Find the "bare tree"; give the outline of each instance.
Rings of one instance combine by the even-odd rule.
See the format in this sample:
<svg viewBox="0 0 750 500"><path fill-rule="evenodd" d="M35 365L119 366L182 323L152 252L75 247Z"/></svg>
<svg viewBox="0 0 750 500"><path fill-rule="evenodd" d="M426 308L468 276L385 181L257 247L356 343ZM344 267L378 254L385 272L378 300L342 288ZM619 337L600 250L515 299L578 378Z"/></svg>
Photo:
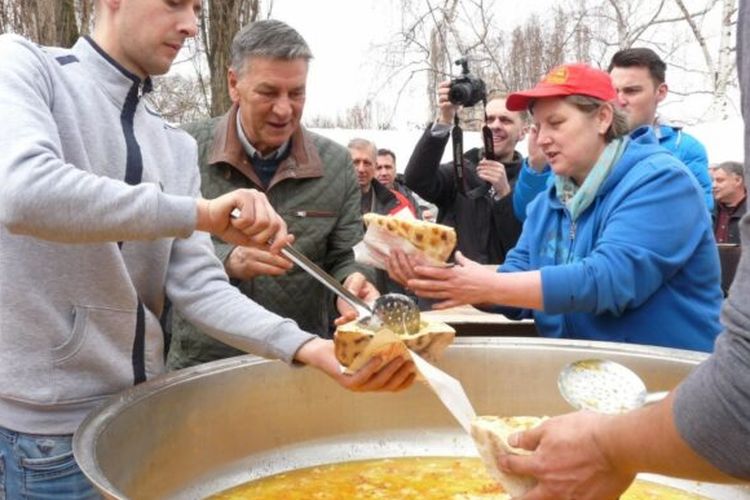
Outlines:
<svg viewBox="0 0 750 500"><path fill-rule="evenodd" d="M192 122L209 116L208 102L202 98L199 81L191 76L176 74L167 76L156 78L154 91L148 97L151 104L167 121L177 124Z"/></svg>
<svg viewBox="0 0 750 500"><path fill-rule="evenodd" d="M708 119L726 119L728 115L728 89L736 68L736 58L732 56L734 49L734 30L736 23L736 17L737 9L736 0L722 0L722 7L718 54L713 53L706 37L701 30L697 20L689 11L684 0L674 0L685 21L688 25L702 54L707 73L712 86L712 102L704 117Z"/></svg>
<svg viewBox="0 0 750 500"><path fill-rule="evenodd" d="M21 34L40 44L65 47L71 47L81 34L89 32L91 13L93 6L93 0L1 0L0 5L0 31Z"/></svg>
<svg viewBox="0 0 750 500"><path fill-rule="evenodd" d="M550 23L534 15L508 35L499 28L493 14L495 10L494 0L407 0L402 3L404 11L403 25L392 41L382 48L385 61L384 80L389 82L400 81L403 89L415 77L425 77L429 113L433 116L437 109L436 92L438 83L459 72L452 62L460 56L469 58L471 72L485 81L489 89L505 92L531 85L552 66L563 61L572 53L589 55L588 34L580 13L572 13L556 8ZM463 110L461 117L470 129L481 126L483 115L482 106Z"/></svg>
<svg viewBox="0 0 750 500"><path fill-rule="evenodd" d="M227 87L226 74L229 63L229 51L232 39L235 33L247 23L256 20L259 14L260 0L207 0L204 4L201 17L201 37L208 65L209 73L211 102L210 109L211 114L215 116L223 113L230 107L231 103Z"/></svg>
<svg viewBox="0 0 750 500"><path fill-rule="evenodd" d="M704 109L696 111L692 119L713 120L727 117L729 108L729 89L736 86L734 48L734 31L736 15L736 0L607 0L604 4L582 0L579 8L586 9L595 29L592 42L601 48L598 52L601 65L605 65L615 50L636 46L650 46L668 63L669 72L670 93L676 98L699 94L710 95L710 104Z"/></svg>

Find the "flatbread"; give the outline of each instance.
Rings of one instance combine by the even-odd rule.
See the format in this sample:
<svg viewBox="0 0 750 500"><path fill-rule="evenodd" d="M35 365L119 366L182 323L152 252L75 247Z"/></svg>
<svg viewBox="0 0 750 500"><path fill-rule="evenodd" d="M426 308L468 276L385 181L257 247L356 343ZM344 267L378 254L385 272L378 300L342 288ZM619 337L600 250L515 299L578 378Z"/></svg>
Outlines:
<svg viewBox="0 0 750 500"><path fill-rule="evenodd" d="M338 327L334 335L335 356L347 373L353 373L363 366L374 356L380 356L384 364L398 357L409 357L409 350L413 351L429 361L436 361L447 347L453 342L455 335L455 330L450 326L444 323L422 321L419 332L411 334L398 335L386 327L382 327L375 331L359 326L356 319Z"/></svg>
<svg viewBox="0 0 750 500"><path fill-rule="evenodd" d="M545 417L523 416L510 417L480 416L472 420L471 434L482 459L488 472L512 497L521 496L536 485L536 479L530 476L522 476L506 473L499 469L497 461L500 456L507 454L526 455L531 454L529 450L511 447L508 443L508 437L516 432L530 429L539 425L546 419Z"/></svg>
<svg viewBox="0 0 750 500"><path fill-rule="evenodd" d="M455 247L457 240L454 228L447 226L414 219L407 219L381 215L374 213L363 214L363 220L367 226L376 225L390 234L404 239L412 245L430 257L440 262L446 262Z"/></svg>

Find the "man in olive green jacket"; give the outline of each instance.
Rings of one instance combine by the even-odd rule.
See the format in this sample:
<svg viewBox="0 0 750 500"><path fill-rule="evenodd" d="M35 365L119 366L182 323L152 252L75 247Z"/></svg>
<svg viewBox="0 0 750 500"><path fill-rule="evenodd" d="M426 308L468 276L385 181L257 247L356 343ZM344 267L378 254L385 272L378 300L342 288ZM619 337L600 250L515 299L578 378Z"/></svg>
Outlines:
<svg viewBox="0 0 750 500"><path fill-rule="evenodd" d="M310 50L302 37L290 27L278 21L259 21L242 30L234 39L228 80L233 106L224 116L188 125L184 128L195 137L199 146L203 195L209 197L239 188L253 188L265 193L273 207L286 221L289 233L295 236L295 247L339 280L354 293L369 301L377 297L377 291L355 263L352 248L363 236L360 208L361 197L348 149L300 126L305 97L305 87ZM301 328L324 337L330 337L330 318L335 316L333 297L321 284L280 256L244 247L235 247L214 239L216 253L233 282L247 296L277 314L296 320ZM176 314L172 322L173 335L168 361L169 368L180 368L242 353L201 333ZM340 301L337 307L341 313L347 307Z"/></svg>

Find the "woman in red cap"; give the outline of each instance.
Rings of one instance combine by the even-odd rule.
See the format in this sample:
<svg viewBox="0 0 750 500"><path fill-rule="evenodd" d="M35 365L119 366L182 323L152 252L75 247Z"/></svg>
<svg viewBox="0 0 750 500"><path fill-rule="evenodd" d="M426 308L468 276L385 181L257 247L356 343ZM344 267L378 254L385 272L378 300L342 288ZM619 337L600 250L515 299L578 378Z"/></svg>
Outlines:
<svg viewBox="0 0 750 500"><path fill-rule="evenodd" d="M613 104L616 94L608 74L583 64L557 66L532 89L511 94L506 101L509 110L528 109L533 116L537 143L554 173L554 182L529 205L527 219L518 243L500 267L487 268L456 254L456 266L449 268L415 266L401 253L390 258L390 274L421 296L438 300L437 309L464 304L493 304L492 310L517 319L532 317L541 336L616 341L711 351L715 337L720 331L719 312L722 299L718 258L707 212L693 209L701 204L701 194L685 166L660 147L652 131L645 126L629 135L624 115Z"/></svg>

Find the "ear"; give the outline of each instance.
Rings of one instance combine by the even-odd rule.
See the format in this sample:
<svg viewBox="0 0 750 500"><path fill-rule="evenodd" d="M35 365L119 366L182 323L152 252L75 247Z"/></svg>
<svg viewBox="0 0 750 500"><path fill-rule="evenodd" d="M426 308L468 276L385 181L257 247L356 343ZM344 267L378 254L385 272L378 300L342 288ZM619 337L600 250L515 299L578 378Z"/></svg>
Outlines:
<svg viewBox="0 0 750 500"><path fill-rule="evenodd" d="M102 4L105 6L110 10L114 11L116 10L120 7L121 1L122 0L101 0L98 2Z"/></svg>
<svg viewBox="0 0 750 500"><path fill-rule="evenodd" d="M517 141L518 142L519 142L523 141L525 137L529 130L530 126L529 124L524 124L520 129L518 134Z"/></svg>
<svg viewBox="0 0 750 500"><path fill-rule="evenodd" d="M600 135L605 135L612 123L614 118L614 111L613 104L609 103L605 103L605 104L601 106L597 112L596 116L597 126L597 130Z"/></svg>
<svg viewBox="0 0 750 500"><path fill-rule="evenodd" d="M668 87L666 83L662 83L657 86L656 91L656 95L657 103L659 103L663 101L666 97L668 93Z"/></svg>
<svg viewBox="0 0 750 500"><path fill-rule="evenodd" d="M238 103L240 98L239 90L238 89L239 77L233 68L230 67L227 72L227 80L229 96L233 103Z"/></svg>

